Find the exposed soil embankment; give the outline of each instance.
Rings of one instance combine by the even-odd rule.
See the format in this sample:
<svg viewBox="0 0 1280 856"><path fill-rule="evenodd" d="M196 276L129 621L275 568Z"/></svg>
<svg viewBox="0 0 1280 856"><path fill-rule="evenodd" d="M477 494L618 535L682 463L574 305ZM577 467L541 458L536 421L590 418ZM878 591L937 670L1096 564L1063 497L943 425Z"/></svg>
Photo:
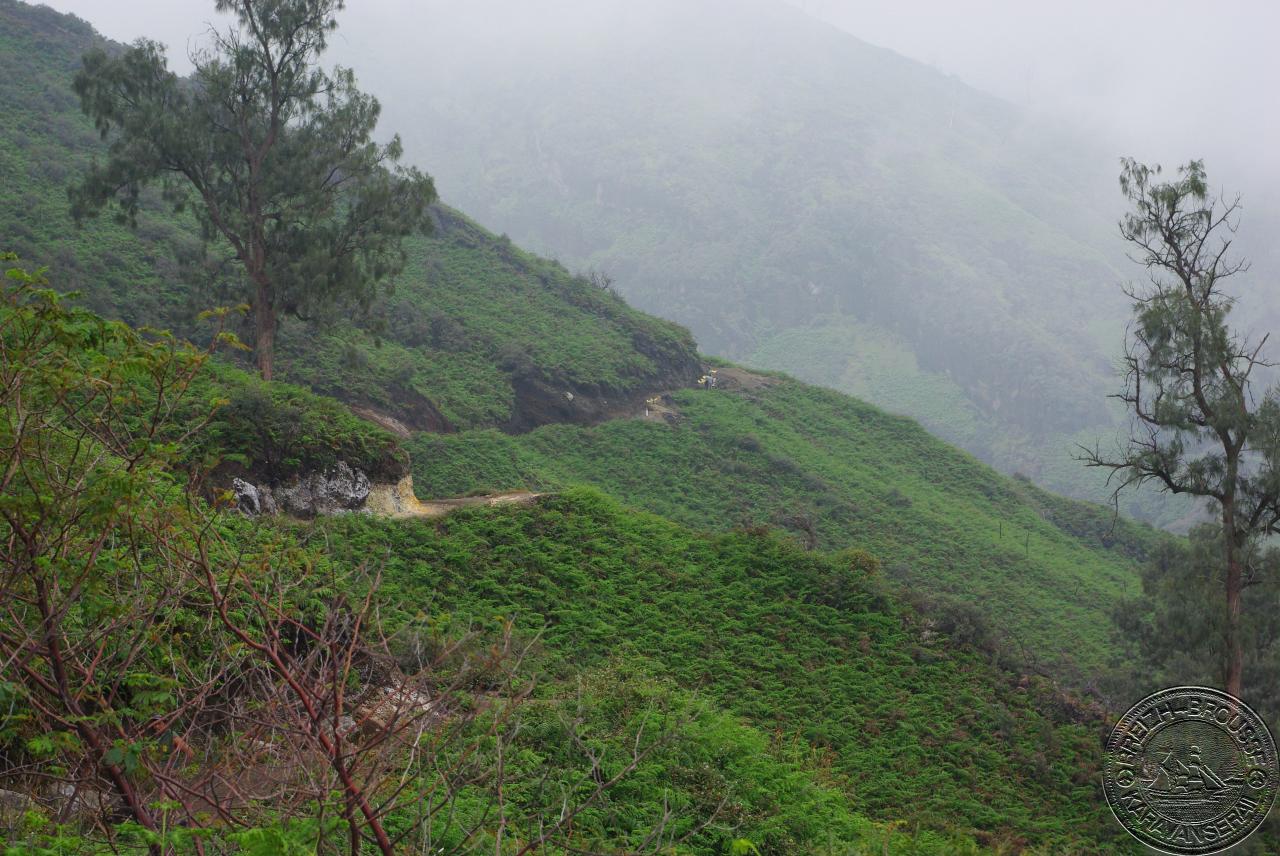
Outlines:
<svg viewBox="0 0 1280 856"><path fill-rule="evenodd" d="M419 500L413 490L412 476L408 475L395 484L385 483L372 485L363 510L376 515L395 518L439 517L459 508L511 504L529 504L545 494L522 491L518 491L470 497L428 500Z"/></svg>

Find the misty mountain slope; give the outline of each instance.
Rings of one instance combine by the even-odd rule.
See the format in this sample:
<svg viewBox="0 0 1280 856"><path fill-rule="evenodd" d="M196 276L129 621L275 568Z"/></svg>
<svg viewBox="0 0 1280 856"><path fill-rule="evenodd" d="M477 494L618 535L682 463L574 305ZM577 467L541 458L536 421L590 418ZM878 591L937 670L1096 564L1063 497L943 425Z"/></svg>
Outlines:
<svg viewBox="0 0 1280 856"><path fill-rule="evenodd" d="M1008 471L1023 471L1079 495L1101 496L1093 474L1062 466L1080 431L1088 440L1115 425L1104 396L1116 387L1112 361L1128 309L1117 284L1128 276L1114 228L1120 209L1112 158L1024 121L1018 110L921 64L859 41L776 1L643 4L645 8L546 1L518 11L487 1L462 10L430 5L437 50L416 52L409 34L392 37L372 59L359 41L352 45L358 71L383 97L389 122L405 131L410 157L430 165L445 192L486 224L526 246L611 273L624 294L638 306L689 325L705 349L860 394L924 421L932 431ZM905 393L893 401L858 381L867 362ZM879 339L858 334L869 328L895 339L912 361L881 363ZM793 331L817 340L799 361L778 359ZM961 419L952 418L951 399L964 401Z"/></svg>
<svg viewBox="0 0 1280 856"><path fill-rule="evenodd" d="M385 414L413 429L447 430L483 425L518 431L550 421L592 422L657 390L693 382L700 366L688 331L633 309L618 297L496 237L452 209L437 206L433 235L410 240L410 262L391 293L364 318L337 317L321 329L286 320L277 342L281 377ZM102 145L72 92L71 82L84 52L102 41L85 21L41 7L0 0L0 102L6 105L6 121L0 125L0 180L5 204L0 207L0 248L18 252L26 264L54 267L62 287L81 292L84 303L98 313L134 324L168 328L201 341L208 332L195 320L200 309L240 303L244 295L217 285L191 286L200 249L193 223L155 204L143 212L136 232L103 216L76 227L68 213L66 187Z"/></svg>

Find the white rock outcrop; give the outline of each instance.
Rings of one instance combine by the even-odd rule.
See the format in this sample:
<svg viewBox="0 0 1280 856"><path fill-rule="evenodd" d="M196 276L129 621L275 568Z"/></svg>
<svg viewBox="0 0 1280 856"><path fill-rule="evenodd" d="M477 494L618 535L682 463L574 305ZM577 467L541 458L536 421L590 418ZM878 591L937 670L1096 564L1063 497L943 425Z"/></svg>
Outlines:
<svg viewBox="0 0 1280 856"><path fill-rule="evenodd" d="M235 477L230 484L238 510L247 515L286 513L295 517L308 518L352 512L363 509L369 497L372 486L367 474L341 461L323 471L314 471L296 476L284 484L273 487L253 483Z"/></svg>

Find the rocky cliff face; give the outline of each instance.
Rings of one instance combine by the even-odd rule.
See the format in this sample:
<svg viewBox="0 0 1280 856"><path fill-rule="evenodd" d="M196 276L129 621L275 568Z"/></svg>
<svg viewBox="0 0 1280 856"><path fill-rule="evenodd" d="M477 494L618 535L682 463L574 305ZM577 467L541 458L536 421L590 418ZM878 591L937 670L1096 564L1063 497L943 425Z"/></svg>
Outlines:
<svg viewBox="0 0 1280 856"><path fill-rule="evenodd" d="M232 479L231 487L239 511L251 515L282 513L305 519L362 510L370 495L372 484L367 474L340 461L325 471L300 474L275 487L254 483L238 477Z"/></svg>

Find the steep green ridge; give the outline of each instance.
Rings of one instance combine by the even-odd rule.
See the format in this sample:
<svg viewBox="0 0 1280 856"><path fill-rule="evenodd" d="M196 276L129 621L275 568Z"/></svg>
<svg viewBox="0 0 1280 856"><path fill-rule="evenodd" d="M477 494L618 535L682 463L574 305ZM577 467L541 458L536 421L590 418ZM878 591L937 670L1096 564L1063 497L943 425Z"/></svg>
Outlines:
<svg viewBox="0 0 1280 856"><path fill-rule="evenodd" d="M915 61L861 42L778 0L690 3L567 2L493 15L492 3L442 16L439 49L423 54L408 33L349 59L384 97L389 120L407 133L409 155L431 166L442 189L473 215L535 250L609 271L636 306L690 326L705 351L831 386L911 417L1006 472L1024 472L1052 489L1100 500L1106 495L1100 476L1068 463L1076 433L1109 434L1116 424L1104 400L1116 387L1111 357L1120 347L1127 304L1118 286L1129 276L1114 229L1121 205L1113 186L1118 153L1100 151L1060 129L1040 126L1011 106ZM1162 523L1181 512L1148 495L1137 508ZM881 365L885 335L892 338L903 357ZM831 323L879 334L829 335ZM874 364L883 383L863 383L862 367ZM552 20L578 28L560 34Z"/></svg>
<svg viewBox="0 0 1280 856"><path fill-rule="evenodd" d="M717 530L764 524L782 527L827 549L858 545L884 559L889 574L910 590L974 605L1013 645L1022 645L1042 659L1093 671L1110 660L1113 603L1135 591L1134 564L1159 535L1145 527L1114 519L1106 509L1052 496L1026 482L1008 478L930 436L916 424L841 395L778 377L752 389L677 392L672 399L681 416L675 424L642 420L617 421L593 427L547 426L519 438L481 430L447 437L420 435L410 444L417 490L431 495L467 492L478 487L552 489L576 483L593 484L630 503L696 527Z"/></svg>
<svg viewBox="0 0 1280 856"><path fill-rule="evenodd" d="M690 382L698 373L692 338L684 329L633 310L615 295L568 273L562 266L523 252L443 206L436 211L434 235L412 242L412 260L391 294L360 322L332 318L321 332L297 322L285 324L279 341L281 377L390 415L411 427L437 430L492 425L518 430L552 420L591 421L653 389ZM228 301L216 283L196 289L198 245L189 222L157 208L143 216L136 234L105 217L78 228L69 219L65 187L99 145L90 123L82 115L69 85L84 51L102 40L80 19L12 0L0 0L0 97L9 118L0 129L0 180L6 203L0 211L0 231L5 247L31 262L57 268L62 286L82 293L86 305L106 316L194 336L204 335L196 313Z"/></svg>
<svg viewBox="0 0 1280 856"><path fill-rule="evenodd" d="M395 598L464 623L499 613L527 628L543 628L540 666L563 679L619 657L645 662L660 677L692 689L771 739L771 754L802 741L810 764L818 765L855 811L933 829L970 833L988 845L1046 853L1127 852L1093 783L1099 755L1095 718L991 665L983 655L940 634L885 593L875 560L858 550L822 556L763 532L702 535L657 516L630 511L593 491L576 490L529 507L455 513L435 527L350 517L328 519L317 527L338 556L355 560L377 555ZM795 830L750 836L770 852L824 852L818 840L786 840ZM790 799L781 787L775 793L784 807ZM812 819L820 830L828 823L820 814Z"/></svg>

